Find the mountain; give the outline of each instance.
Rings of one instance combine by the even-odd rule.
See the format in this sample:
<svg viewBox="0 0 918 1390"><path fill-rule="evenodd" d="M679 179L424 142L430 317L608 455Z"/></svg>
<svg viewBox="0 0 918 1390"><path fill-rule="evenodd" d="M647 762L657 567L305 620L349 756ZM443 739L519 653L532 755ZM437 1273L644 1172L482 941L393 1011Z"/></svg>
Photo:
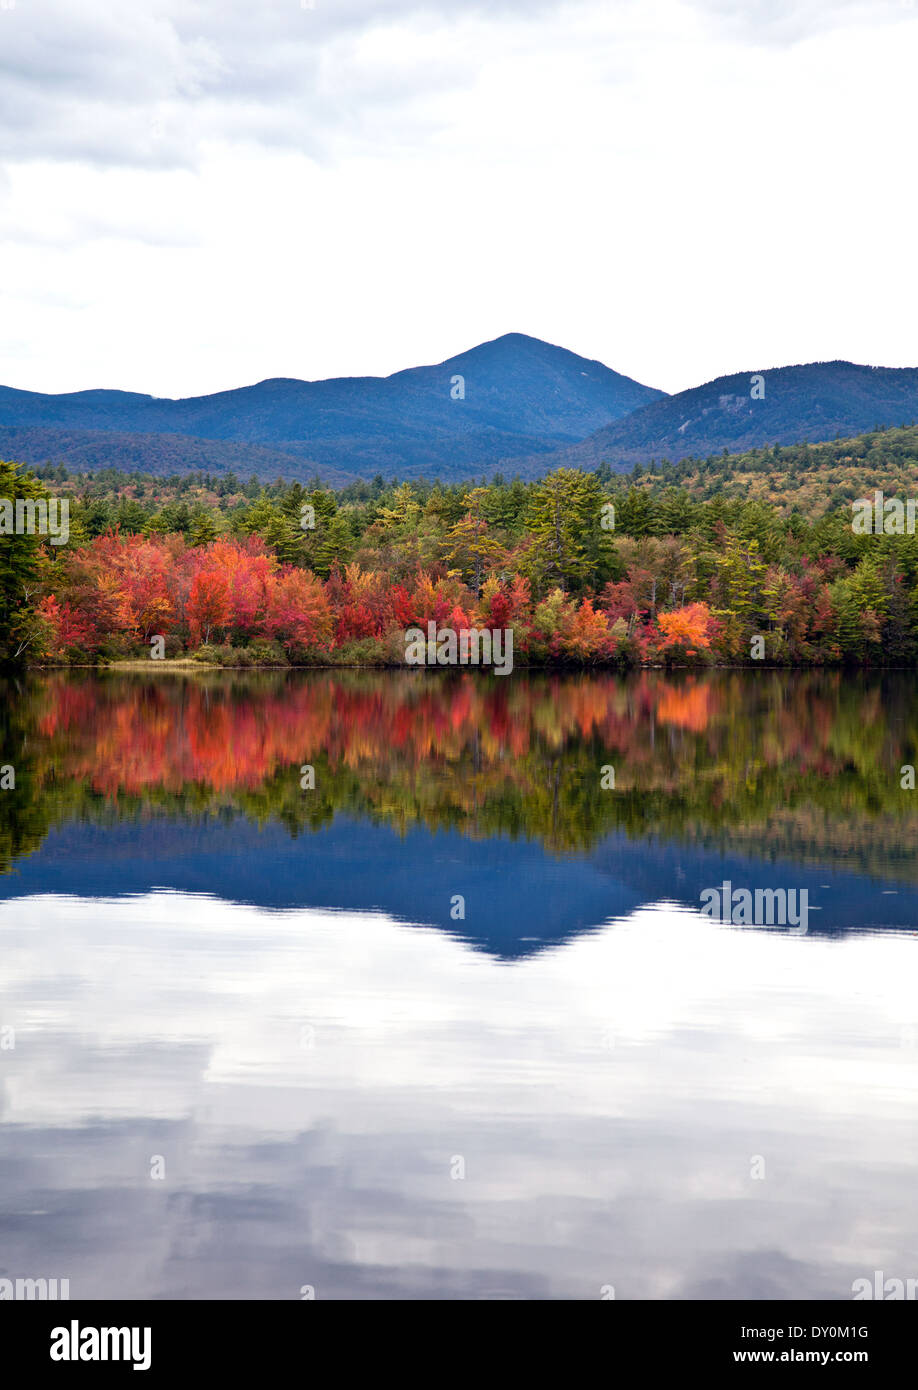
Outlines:
<svg viewBox="0 0 918 1390"><path fill-rule="evenodd" d="M500 471L532 478L563 465L592 469L605 462L620 472L648 463L835 438L918 421L918 368L876 368L839 361L735 373L668 397L594 361L526 335L510 333L435 365L407 369L386 377L340 378L311 382L282 378L212 395L173 400L120 391L93 390L53 396L0 386L0 456L34 464L62 462L75 471L111 467L163 476L195 470L271 479L320 477L333 487L380 473L401 478L438 477L451 483Z"/></svg>
<svg viewBox="0 0 918 1390"><path fill-rule="evenodd" d="M205 396L175 400L101 389L52 396L0 386L0 450L26 463L62 462L75 467L130 467L161 474L190 468L255 473L262 477L321 475L334 483L380 473L402 477L439 476L451 481L493 471L503 460L524 454L539 456L581 440L597 428L661 397L662 393L568 350L513 332L435 365L406 369L387 377L340 378L311 382L281 378Z"/></svg>
<svg viewBox="0 0 918 1390"><path fill-rule="evenodd" d="M831 440L838 435L857 435L881 426L896 426L918 422L918 368L878 368L838 361L801 365L729 375L651 403L602 428L577 445L520 461L520 471L545 470L564 465L591 469L603 462L620 471L630 470L637 463L693 457L703 458L725 450L738 452L767 445ZM765 392L759 399L751 395L760 379Z"/></svg>

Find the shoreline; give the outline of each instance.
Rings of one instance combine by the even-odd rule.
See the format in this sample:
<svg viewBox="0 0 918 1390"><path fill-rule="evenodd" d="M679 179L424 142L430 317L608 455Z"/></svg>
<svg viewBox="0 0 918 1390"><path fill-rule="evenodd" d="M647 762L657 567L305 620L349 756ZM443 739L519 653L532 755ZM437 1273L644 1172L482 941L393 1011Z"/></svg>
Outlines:
<svg viewBox="0 0 918 1390"><path fill-rule="evenodd" d="M199 661L192 658L136 659L102 663L42 663L18 668L30 672L42 672L78 670L111 673L144 672L157 674L219 671L231 674L268 671L298 672L348 670L391 672L402 670L441 673L452 671L471 671L494 675L493 668L482 664L455 665L357 662L314 662L300 665L268 663L241 663L237 665ZM518 671L542 673L627 673L652 670L663 671L682 671L700 674L713 671L832 671L852 673L858 671L882 672L895 670L918 671L918 666L840 663L805 663L783 664L714 662L701 664L652 662L642 663L599 662L595 663L561 662L528 664L515 662L511 675Z"/></svg>

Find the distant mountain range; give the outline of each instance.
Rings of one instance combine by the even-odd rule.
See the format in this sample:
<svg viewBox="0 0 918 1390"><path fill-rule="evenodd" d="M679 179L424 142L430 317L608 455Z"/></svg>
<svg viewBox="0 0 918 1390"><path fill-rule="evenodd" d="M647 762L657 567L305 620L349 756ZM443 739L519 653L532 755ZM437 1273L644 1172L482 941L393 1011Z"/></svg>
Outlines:
<svg viewBox="0 0 918 1390"><path fill-rule="evenodd" d="M460 479L494 472L504 459L550 452L580 441L592 431L664 395L598 363L532 337L511 333L435 365L408 369L385 378L342 378L311 382L282 378L207 396L174 400L118 391L90 390L59 396L0 387L0 455L34 463L53 461L76 467L116 467L164 474L196 468L271 478L321 476L332 484L374 475Z"/></svg>
<svg viewBox="0 0 918 1390"><path fill-rule="evenodd" d="M591 469L605 461L618 471L630 470L635 464L666 458L673 461L690 456L703 458L725 450L732 453L766 445L824 441L864 433L880 426L909 425L918 421L918 368L879 368L838 361L732 374L654 402L598 430L578 444L538 460L539 470L564 465Z"/></svg>
<svg viewBox="0 0 918 1390"><path fill-rule="evenodd" d="M95 390L52 396L0 386L0 456L34 464L61 462L73 469L115 468L161 475L197 470L266 479L320 477L334 487L374 475L439 478L451 482L502 472L532 478L563 465L591 469L604 462L621 472L637 463L741 451L765 445L825 440L918 421L918 368L875 368L837 361L737 373L670 396L569 351L522 334L509 333L434 366L412 368L384 378L341 378L312 382L281 378L206 396L174 400L118 391Z"/></svg>

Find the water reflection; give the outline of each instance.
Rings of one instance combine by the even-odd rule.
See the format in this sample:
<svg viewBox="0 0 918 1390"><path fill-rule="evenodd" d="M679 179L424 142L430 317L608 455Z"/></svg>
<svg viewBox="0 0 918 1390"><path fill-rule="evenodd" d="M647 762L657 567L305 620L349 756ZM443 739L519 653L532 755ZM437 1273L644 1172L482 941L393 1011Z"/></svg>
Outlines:
<svg viewBox="0 0 918 1390"><path fill-rule="evenodd" d="M5 692L1 756L16 769L16 784L0 801L0 897L52 890L100 896L166 887L274 906L374 909L454 930L504 954L565 936L663 897L697 907L703 888L722 881L808 890L818 932L881 925L908 929L918 920L917 793L902 789L901 767L914 764L918 733L918 702L907 676L845 677L838 673L662 675L494 679L345 671L341 673L136 677L56 675ZM448 889L475 904L462 925L450 915ZM315 769L315 790L303 790L301 768Z"/></svg>
<svg viewBox="0 0 918 1390"><path fill-rule="evenodd" d="M307 1284L321 1297L595 1297L611 1282L618 1297L850 1297L851 1282L868 1270L910 1271L918 1228L914 1201L916 1054L908 1039L917 1022L910 939L797 940L717 926L689 912L650 909L507 969L445 934L363 914L275 913L188 896L156 895L121 902L34 898L0 909L7 962L3 1015L22 1018L16 1048L4 1061L4 1267L69 1275L74 1296L297 1298ZM165 1160L165 1180L149 1177L154 1155ZM752 1177L755 1156L764 1159L764 1179Z"/></svg>
<svg viewBox="0 0 918 1390"><path fill-rule="evenodd" d="M918 708L899 678L767 677L430 680L348 673L310 676L139 680L57 676L11 692L4 706L2 761L17 766L16 788L0 795L7 875L0 880L0 1026L15 1030L15 1046L0 1052L0 1277L69 1277L72 1297L298 1297L307 1285L321 1298L598 1298L606 1285L625 1298L851 1298L851 1282L874 1272L914 1278L918 1012L912 804L896 774L912 757ZM816 909L808 936L719 925L698 914L699 889L722 880L809 886ZM316 793L300 789L302 764L317 767ZM616 790L600 790L599 768L615 765ZM465 919L449 914L455 893L466 897Z"/></svg>
<svg viewBox="0 0 918 1390"><path fill-rule="evenodd" d="M486 677L358 672L232 676L225 672L213 676L105 677L61 673L3 690L2 751L17 768L17 793L1 799L6 860L38 844L49 824L113 810L238 811L257 821L274 819L292 829L317 827L348 811L394 827L456 828L472 836L507 834L535 839L555 850L587 849L611 829L699 837L717 834L758 846L764 830L770 849L802 845L858 857L859 864L914 848L915 811L900 785L899 766L913 762L918 741L918 699L906 673L848 677L837 672L685 675L525 677L504 681ZM302 796L300 764L316 767L316 794ZM615 796L602 786L601 767L613 767Z"/></svg>

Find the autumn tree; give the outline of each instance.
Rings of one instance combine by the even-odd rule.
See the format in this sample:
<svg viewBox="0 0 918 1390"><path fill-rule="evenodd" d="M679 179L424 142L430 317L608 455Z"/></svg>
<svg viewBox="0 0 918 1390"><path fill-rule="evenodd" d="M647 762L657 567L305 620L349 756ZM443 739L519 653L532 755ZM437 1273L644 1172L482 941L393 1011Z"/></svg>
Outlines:
<svg viewBox="0 0 918 1390"><path fill-rule="evenodd" d="M227 576L214 566L198 572L193 581L186 609L186 614L193 639L209 644L212 633L222 631L230 621L231 613L230 591Z"/></svg>
<svg viewBox="0 0 918 1390"><path fill-rule="evenodd" d="M489 490L483 487L472 490L468 497L469 509L448 531L444 544L444 555L447 565L472 584L475 594L480 595L485 574L500 564L505 554L504 548L489 534L488 523L481 510L483 500Z"/></svg>
<svg viewBox="0 0 918 1390"><path fill-rule="evenodd" d="M656 621L660 636L658 647L660 652L675 655L695 656L709 649L711 644L712 613L705 602L696 602L674 610L658 613Z"/></svg>

